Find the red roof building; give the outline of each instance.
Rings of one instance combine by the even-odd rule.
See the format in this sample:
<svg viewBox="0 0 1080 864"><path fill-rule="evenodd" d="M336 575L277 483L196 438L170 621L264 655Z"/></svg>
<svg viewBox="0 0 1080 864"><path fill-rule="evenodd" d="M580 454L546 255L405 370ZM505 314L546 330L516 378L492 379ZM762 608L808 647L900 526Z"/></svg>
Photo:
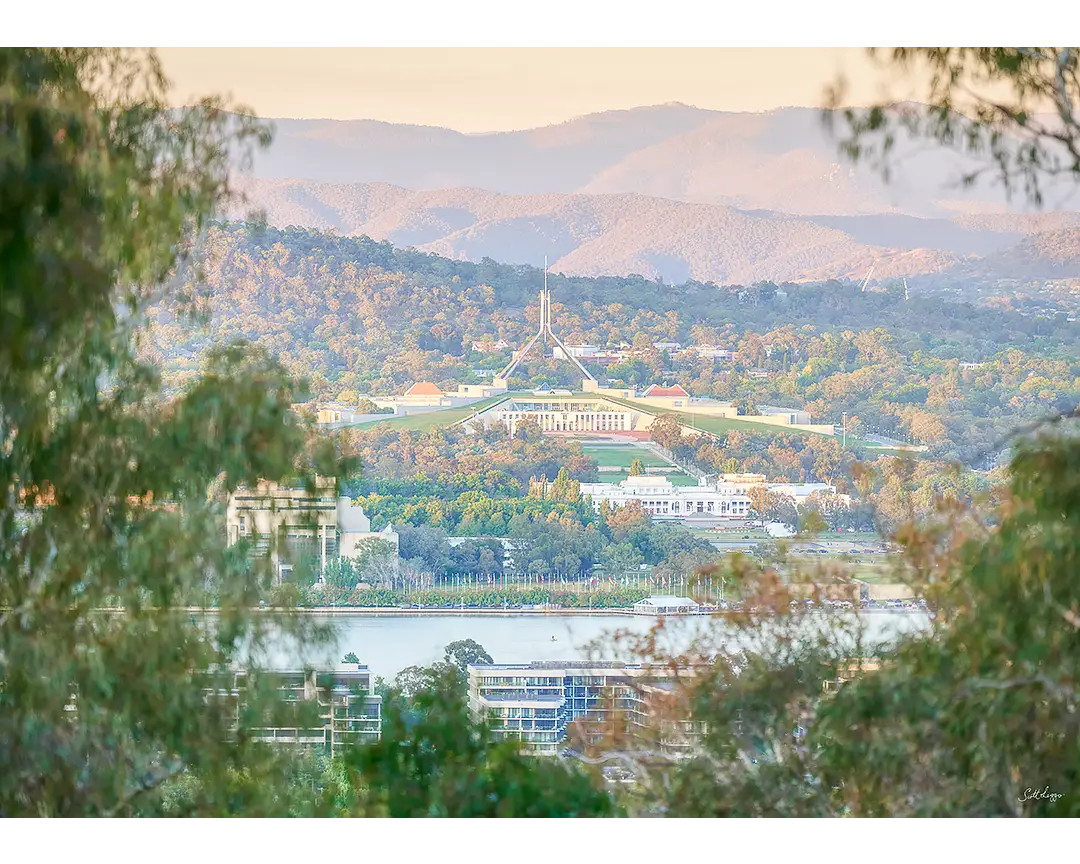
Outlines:
<svg viewBox="0 0 1080 864"><path fill-rule="evenodd" d="M643 395L646 397L675 398L688 398L689 394L684 388L677 384L672 387L666 387L654 384L647 389Z"/></svg>
<svg viewBox="0 0 1080 864"><path fill-rule="evenodd" d="M430 382L419 382L414 384L406 391L405 396L440 396L444 393L436 385Z"/></svg>

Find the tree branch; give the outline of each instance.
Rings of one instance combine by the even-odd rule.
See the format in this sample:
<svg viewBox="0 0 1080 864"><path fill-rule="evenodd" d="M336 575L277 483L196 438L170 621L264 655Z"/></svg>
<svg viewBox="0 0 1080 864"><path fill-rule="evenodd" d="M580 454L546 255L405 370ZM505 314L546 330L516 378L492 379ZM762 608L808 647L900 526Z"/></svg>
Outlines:
<svg viewBox="0 0 1080 864"><path fill-rule="evenodd" d="M119 802L103 814L107 818L115 817L125 810L137 798L147 792L159 787L170 779L183 771L186 766L181 760L174 760L170 765L155 772L148 772L134 788L130 790Z"/></svg>

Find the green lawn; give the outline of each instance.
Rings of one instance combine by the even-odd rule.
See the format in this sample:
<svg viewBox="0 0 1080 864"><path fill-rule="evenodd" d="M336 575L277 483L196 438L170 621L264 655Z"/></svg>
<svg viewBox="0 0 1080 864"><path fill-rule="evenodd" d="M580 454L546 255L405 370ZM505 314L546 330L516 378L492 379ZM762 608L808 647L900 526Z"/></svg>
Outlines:
<svg viewBox="0 0 1080 864"><path fill-rule="evenodd" d="M507 398L506 396L497 396L470 404L470 405L411 415L392 416L385 420L377 420L359 424L351 428L368 429L384 424L394 429L427 431L452 425L470 417L475 413L497 404Z"/></svg>
<svg viewBox="0 0 1080 864"><path fill-rule="evenodd" d="M732 431L744 431L774 435L782 434L801 435L815 435L823 437L834 437L823 433L810 431L791 427L774 425L728 418L686 413L677 413L681 422L694 428L720 435Z"/></svg>
<svg viewBox="0 0 1080 864"><path fill-rule="evenodd" d="M833 437L821 433L786 427L735 419L680 412L674 412L682 423L712 434L722 435L728 432L740 430L775 435L783 433L802 435L820 435L824 437ZM636 409L648 414L657 415L664 413L674 413L665 409L652 406L632 400L625 400L617 397L605 396L604 398L618 404Z"/></svg>
<svg viewBox="0 0 1080 864"><path fill-rule="evenodd" d="M852 577L868 583L881 583L890 584L898 581L897 569L898 559L891 555L876 555L860 554L850 555L827 554L821 555L796 553L789 556L790 562L806 570L811 570L818 566L826 566L839 569Z"/></svg>
<svg viewBox="0 0 1080 864"><path fill-rule="evenodd" d="M600 466L607 466L628 468L635 458L640 459L645 467L658 467L669 465L665 460L646 450L630 445L609 445L585 444L582 449L584 454L595 459Z"/></svg>
<svg viewBox="0 0 1080 864"><path fill-rule="evenodd" d="M813 541L829 541L858 543L873 542L881 542L886 539L874 532L834 532L828 531L814 534L804 535L801 538Z"/></svg>
<svg viewBox="0 0 1080 864"><path fill-rule="evenodd" d="M868 444L864 446L867 459L872 460L885 457L893 457L908 458L914 460L927 458L927 453L916 451L895 449L890 447Z"/></svg>

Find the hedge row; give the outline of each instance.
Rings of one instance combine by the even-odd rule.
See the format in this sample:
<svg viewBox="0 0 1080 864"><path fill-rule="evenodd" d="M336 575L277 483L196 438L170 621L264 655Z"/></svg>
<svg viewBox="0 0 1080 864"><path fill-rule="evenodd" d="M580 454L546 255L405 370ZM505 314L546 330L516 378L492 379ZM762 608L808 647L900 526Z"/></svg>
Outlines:
<svg viewBox="0 0 1080 864"><path fill-rule="evenodd" d="M434 588L408 592L386 589L372 589L312 588L304 591L302 597L303 606L348 606L378 608L394 608L417 605L436 608L465 607L492 609L507 607L550 605L566 608L626 608L650 595L647 588L611 586L587 592L544 587L504 587L461 590Z"/></svg>

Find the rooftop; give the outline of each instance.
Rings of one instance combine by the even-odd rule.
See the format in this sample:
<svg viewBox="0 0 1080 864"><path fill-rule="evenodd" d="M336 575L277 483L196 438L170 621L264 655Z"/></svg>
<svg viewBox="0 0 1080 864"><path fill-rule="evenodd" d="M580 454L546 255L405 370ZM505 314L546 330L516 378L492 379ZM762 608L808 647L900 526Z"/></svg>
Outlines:
<svg viewBox="0 0 1080 864"><path fill-rule="evenodd" d="M698 604L690 598L673 596L651 596L639 601L636 605L647 605L664 608L689 606L696 607Z"/></svg>
<svg viewBox="0 0 1080 864"><path fill-rule="evenodd" d="M666 476L659 476L637 475L635 476L627 477L624 483L629 486L661 487L667 485L671 485Z"/></svg>
<svg viewBox="0 0 1080 864"><path fill-rule="evenodd" d="M432 396L443 395L443 392L434 383L428 382L417 382L406 391L405 396Z"/></svg>
<svg viewBox="0 0 1080 864"><path fill-rule="evenodd" d="M684 388L677 384L671 387L667 387L653 384L645 391L644 396L649 397L689 397L688 393Z"/></svg>
<svg viewBox="0 0 1080 864"><path fill-rule="evenodd" d="M369 666L362 664L340 663L336 665L331 664L308 668L289 668L260 670L260 674L274 677L319 675L338 674L346 675L355 674L370 674ZM240 664L236 664L229 667L232 672L243 675L250 674L250 669Z"/></svg>

